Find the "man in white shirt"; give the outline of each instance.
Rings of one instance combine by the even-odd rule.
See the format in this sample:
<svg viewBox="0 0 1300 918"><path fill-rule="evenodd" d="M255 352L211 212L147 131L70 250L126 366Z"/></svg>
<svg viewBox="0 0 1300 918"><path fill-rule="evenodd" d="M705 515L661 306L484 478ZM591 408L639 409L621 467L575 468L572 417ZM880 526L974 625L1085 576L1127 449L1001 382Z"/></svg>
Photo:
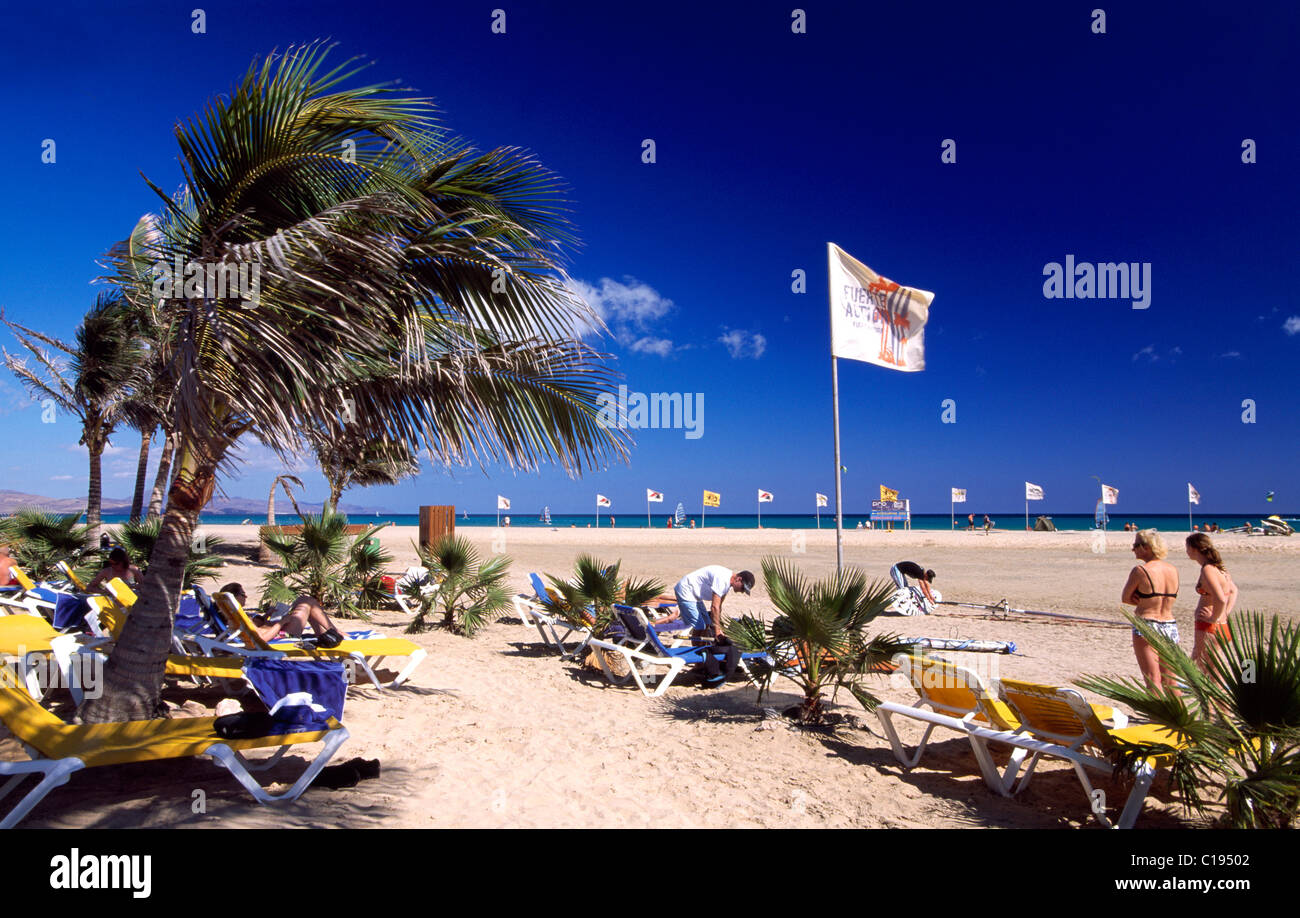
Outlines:
<svg viewBox="0 0 1300 918"><path fill-rule="evenodd" d="M663 621L678 619L691 628L693 637L709 637L715 640L722 634L721 606L724 598L732 589L750 594L755 581L753 574L746 570L734 574L728 569L719 565L710 565L683 576L673 589L678 609L677 615Z"/></svg>

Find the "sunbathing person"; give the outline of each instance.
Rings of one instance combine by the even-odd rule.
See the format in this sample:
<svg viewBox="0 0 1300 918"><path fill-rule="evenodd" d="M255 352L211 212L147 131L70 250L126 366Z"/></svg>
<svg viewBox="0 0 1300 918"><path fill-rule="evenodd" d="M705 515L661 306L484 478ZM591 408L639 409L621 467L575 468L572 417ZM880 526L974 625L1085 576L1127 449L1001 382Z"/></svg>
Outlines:
<svg viewBox="0 0 1300 918"><path fill-rule="evenodd" d="M326 614L320 603L313 597L303 594L294 599L286 613L276 621L267 621L265 616L251 616L256 631L263 640L269 642L284 636L298 637L302 635L306 625L310 624L315 634L318 646L329 648L337 646L343 641L343 637ZM221 591L232 594L243 607L247 601L247 594L240 583L229 583Z"/></svg>
<svg viewBox="0 0 1300 918"><path fill-rule="evenodd" d="M18 582L16 576L12 573L15 563L10 554L9 546L0 546L0 587L17 585Z"/></svg>
<svg viewBox="0 0 1300 918"><path fill-rule="evenodd" d="M135 587L142 579L141 570L136 566L131 564L125 549L116 546L110 553L108 559L108 565L100 570L87 586L87 593L94 593L110 580L116 578L122 579L128 586Z"/></svg>

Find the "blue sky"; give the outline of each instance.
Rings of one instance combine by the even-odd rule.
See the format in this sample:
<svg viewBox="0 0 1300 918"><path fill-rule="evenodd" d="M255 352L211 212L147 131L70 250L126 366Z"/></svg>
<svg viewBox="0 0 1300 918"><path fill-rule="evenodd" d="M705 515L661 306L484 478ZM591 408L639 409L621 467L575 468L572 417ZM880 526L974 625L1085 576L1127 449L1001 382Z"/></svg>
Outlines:
<svg viewBox="0 0 1300 918"><path fill-rule="evenodd" d="M492 513L499 492L524 511L589 512L598 491L612 498L614 514L643 512L646 486L697 511L702 487L723 492L723 512L753 512L757 487L775 492L771 513L811 512L813 492L833 493L826 248L831 240L887 277L936 292L926 335L927 371L912 375L840 361L846 511L863 511L882 481L900 490L918 512L942 512L951 486L968 488L972 509L1018 511L1026 478L1047 488L1041 512L1090 512L1098 475L1121 490L1119 512L1181 512L1189 480L1202 492L1205 513L1300 509L1300 413L1293 380L1300 365L1300 303L1294 291L1299 241L1297 7L1174 2L1106 5L1106 34L1092 32L1092 3L805 3L807 34L791 32L791 3L610 5L591 3L372 3L204 4L207 33L191 33L191 3L59 4L1 13L10 90L0 141L8 255L0 263L0 302L9 318L68 339L95 295L96 260L157 202L139 175L172 189L180 180L173 126L234 82L257 54L318 38L340 41L335 58L358 54L374 61L366 81L394 79L439 102L445 126L480 146L523 145L566 180L583 246L572 253L571 275L592 294L615 336L605 342L631 391L703 394L703 436L689 440L682 430L640 430L630 463L571 481L555 468L524 476L500 469L429 470L404 486L348 492L344 501L409 513L425 502ZM71 422L48 423L8 373L0 386L8 432L0 452L3 487L55 496L84 495L86 466ZM1153 286L1148 310L1117 299L1045 299L1043 267L1070 255L1080 262L1150 262ZM119 431L105 465L105 494L129 498L139 437ZM255 448L227 493L263 495L280 464ZM304 466L310 499L326 495L323 479ZM506 34L491 33L492 7L506 9ZM41 163L43 139L57 141L57 163ZM956 401L956 424L940 423L944 399ZM943 140L956 141L957 162L940 162ZM1257 163L1241 162L1245 138L1256 142ZM644 139L655 140L657 162L642 163ZM806 293L791 291L793 271L806 271ZM1242 423L1245 399L1254 400L1256 423Z"/></svg>

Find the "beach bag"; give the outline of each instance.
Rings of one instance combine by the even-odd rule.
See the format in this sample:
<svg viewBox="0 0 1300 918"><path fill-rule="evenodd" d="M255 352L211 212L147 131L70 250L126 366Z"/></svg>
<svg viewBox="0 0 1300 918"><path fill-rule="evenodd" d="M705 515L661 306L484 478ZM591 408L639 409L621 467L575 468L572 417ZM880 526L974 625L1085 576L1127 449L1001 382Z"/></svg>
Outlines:
<svg viewBox="0 0 1300 918"><path fill-rule="evenodd" d="M703 663L704 675L703 686L712 688L720 686L735 673L741 659L740 649L724 636L719 638L718 642L708 647Z"/></svg>

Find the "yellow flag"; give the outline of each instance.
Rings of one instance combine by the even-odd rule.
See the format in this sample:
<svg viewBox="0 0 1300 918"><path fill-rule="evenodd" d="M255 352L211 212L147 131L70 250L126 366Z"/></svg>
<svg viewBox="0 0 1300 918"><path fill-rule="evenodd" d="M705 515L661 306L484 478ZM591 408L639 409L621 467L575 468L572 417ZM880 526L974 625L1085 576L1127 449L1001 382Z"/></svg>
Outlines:
<svg viewBox="0 0 1300 918"><path fill-rule="evenodd" d="M894 501L898 500L898 492L895 490L880 484L880 500L885 501Z"/></svg>
<svg viewBox="0 0 1300 918"><path fill-rule="evenodd" d="M720 493L703 490L703 505L706 507L712 507L716 508L720 507Z"/></svg>

